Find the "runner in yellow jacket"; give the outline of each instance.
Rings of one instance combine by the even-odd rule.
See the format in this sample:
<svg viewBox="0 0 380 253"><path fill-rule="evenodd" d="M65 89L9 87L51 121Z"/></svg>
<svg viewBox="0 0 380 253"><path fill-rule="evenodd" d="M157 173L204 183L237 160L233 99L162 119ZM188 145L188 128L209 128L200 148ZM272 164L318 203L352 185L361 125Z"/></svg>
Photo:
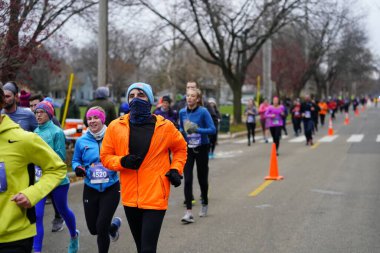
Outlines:
<svg viewBox="0 0 380 253"><path fill-rule="evenodd" d="M0 252L31 252L33 243L33 238L36 234L35 218L35 212L33 207L38 201L44 197L62 181L66 175L66 166L56 153L36 134L24 131L19 125L15 123L6 115L0 114ZM35 168L33 164L38 165L42 171L42 175L38 183L34 183L35 173ZM0 88L0 112L4 104L4 92Z"/></svg>

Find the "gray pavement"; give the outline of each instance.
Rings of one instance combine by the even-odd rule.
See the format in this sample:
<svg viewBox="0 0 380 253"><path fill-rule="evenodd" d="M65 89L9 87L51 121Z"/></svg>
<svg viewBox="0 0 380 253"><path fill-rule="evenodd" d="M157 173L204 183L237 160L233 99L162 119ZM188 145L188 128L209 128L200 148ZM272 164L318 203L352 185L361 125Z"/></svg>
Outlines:
<svg viewBox="0 0 380 253"><path fill-rule="evenodd" d="M292 134L282 139L278 161L280 175L284 176L284 180L271 182L264 186L264 177L268 174L271 144L264 144L259 137L256 143L248 148L245 137L227 138L222 140L216 149L216 159L210 161L209 216L204 218L195 217L196 223L182 226L180 219L184 214L183 199L183 187L172 188L169 206L162 229L158 246L158 252L167 253L211 253L216 252L259 253L276 252L287 253L308 252L314 253L380 252L380 219L378 210L380 210L380 149L380 108L370 108L358 117L351 115L350 126L343 125L344 115L338 114L334 127L336 138L329 142L319 142L327 133L327 126L319 130L314 139L316 144L312 147L306 146L304 142L294 142L295 138ZM81 232L80 243L80 252L96 252L96 238L90 235L86 227L81 199L83 184L79 182L71 185L69 196L70 205L77 217L78 228ZM67 252L68 236L67 228L57 233L51 233L52 207L47 204L45 214L45 229L44 252ZM133 240L121 205L116 212L124 220L119 241L111 244L110 252L136 252ZM359 142L346 142L353 136L363 135ZM194 181L194 196L200 196L198 182ZM200 205L198 200L194 207L194 214L198 213ZM248 195L256 190L258 194L253 197ZM290 125L287 132L292 133Z"/></svg>

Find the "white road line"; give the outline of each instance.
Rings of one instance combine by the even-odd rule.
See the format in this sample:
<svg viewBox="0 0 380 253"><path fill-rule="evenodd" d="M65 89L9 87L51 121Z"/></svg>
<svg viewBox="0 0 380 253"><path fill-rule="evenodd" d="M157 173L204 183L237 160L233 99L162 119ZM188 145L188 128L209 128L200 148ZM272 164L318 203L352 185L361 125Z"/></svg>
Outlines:
<svg viewBox="0 0 380 253"><path fill-rule="evenodd" d="M269 143L272 143L273 141L273 139L271 138L269 138L267 139ZM259 141L261 143L265 143L265 140L263 139Z"/></svg>
<svg viewBox="0 0 380 253"><path fill-rule="evenodd" d="M236 150L234 151L220 151L215 153L215 158L232 158L238 156L244 152L241 150Z"/></svg>
<svg viewBox="0 0 380 253"><path fill-rule="evenodd" d="M240 139L232 142L235 144L245 144L249 141L245 138L244 139ZM263 138L262 136L258 136L256 137L255 135L255 141L258 142L258 141L263 139ZM252 142L252 139L251 140Z"/></svg>
<svg viewBox="0 0 380 253"><path fill-rule="evenodd" d="M236 141L232 142L235 144L242 144L247 143L247 139L241 139Z"/></svg>
<svg viewBox="0 0 380 253"><path fill-rule="evenodd" d="M380 135L377 135L377 137L376 142L380 142Z"/></svg>
<svg viewBox="0 0 380 253"><path fill-rule="evenodd" d="M321 194L336 195L344 195L344 193L342 192L334 191L319 189L311 189L312 192L321 193Z"/></svg>
<svg viewBox="0 0 380 253"><path fill-rule="evenodd" d="M357 134L355 135L351 135L349 139L347 139L347 142L351 143L356 142L361 142L363 140L364 136L364 134Z"/></svg>
<svg viewBox="0 0 380 253"><path fill-rule="evenodd" d="M338 136L339 135L335 135L331 136L327 136L323 137L322 138L317 141L319 142L331 142L335 140Z"/></svg>
<svg viewBox="0 0 380 253"><path fill-rule="evenodd" d="M288 141L291 143L299 143L304 142L306 141L306 137L304 136L305 135L301 136L294 138Z"/></svg>

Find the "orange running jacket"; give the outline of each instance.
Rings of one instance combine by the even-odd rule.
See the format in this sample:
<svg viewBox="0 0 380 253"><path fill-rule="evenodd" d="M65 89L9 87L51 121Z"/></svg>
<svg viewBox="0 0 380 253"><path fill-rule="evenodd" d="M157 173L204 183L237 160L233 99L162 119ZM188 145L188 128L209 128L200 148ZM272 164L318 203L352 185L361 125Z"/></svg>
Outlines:
<svg viewBox="0 0 380 253"><path fill-rule="evenodd" d="M103 165L111 170L120 171L121 195L123 206L136 207L144 209L167 210L170 191L170 183L168 179L165 175L171 168L176 168L181 175L187 158L187 145L182 135L176 128L171 121L165 119L161 116L154 115L157 119L153 136L152 137L149 149L139 169L137 170L128 169L121 166L120 159L124 156L129 154L129 113L111 122L106 131L102 144L100 156ZM172 156L171 163L169 156L170 149Z"/></svg>
<svg viewBox="0 0 380 253"><path fill-rule="evenodd" d="M319 114L326 115L328 111L329 108L328 107L327 103L323 102L320 102L318 105L320 108Z"/></svg>

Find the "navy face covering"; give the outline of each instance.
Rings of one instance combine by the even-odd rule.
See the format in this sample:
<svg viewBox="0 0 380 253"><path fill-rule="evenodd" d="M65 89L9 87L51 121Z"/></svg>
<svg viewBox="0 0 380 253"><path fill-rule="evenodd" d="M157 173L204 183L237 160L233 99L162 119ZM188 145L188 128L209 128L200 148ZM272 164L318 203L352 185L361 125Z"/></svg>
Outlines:
<svg viewBox="0 0 380 253"><path fill-rule="evenodd" d="M151 118L151 104L147 101L138 98L134 98L129 104L130 114L130 122L134 124L142 124L146 122L147 120Z"/></svg>

